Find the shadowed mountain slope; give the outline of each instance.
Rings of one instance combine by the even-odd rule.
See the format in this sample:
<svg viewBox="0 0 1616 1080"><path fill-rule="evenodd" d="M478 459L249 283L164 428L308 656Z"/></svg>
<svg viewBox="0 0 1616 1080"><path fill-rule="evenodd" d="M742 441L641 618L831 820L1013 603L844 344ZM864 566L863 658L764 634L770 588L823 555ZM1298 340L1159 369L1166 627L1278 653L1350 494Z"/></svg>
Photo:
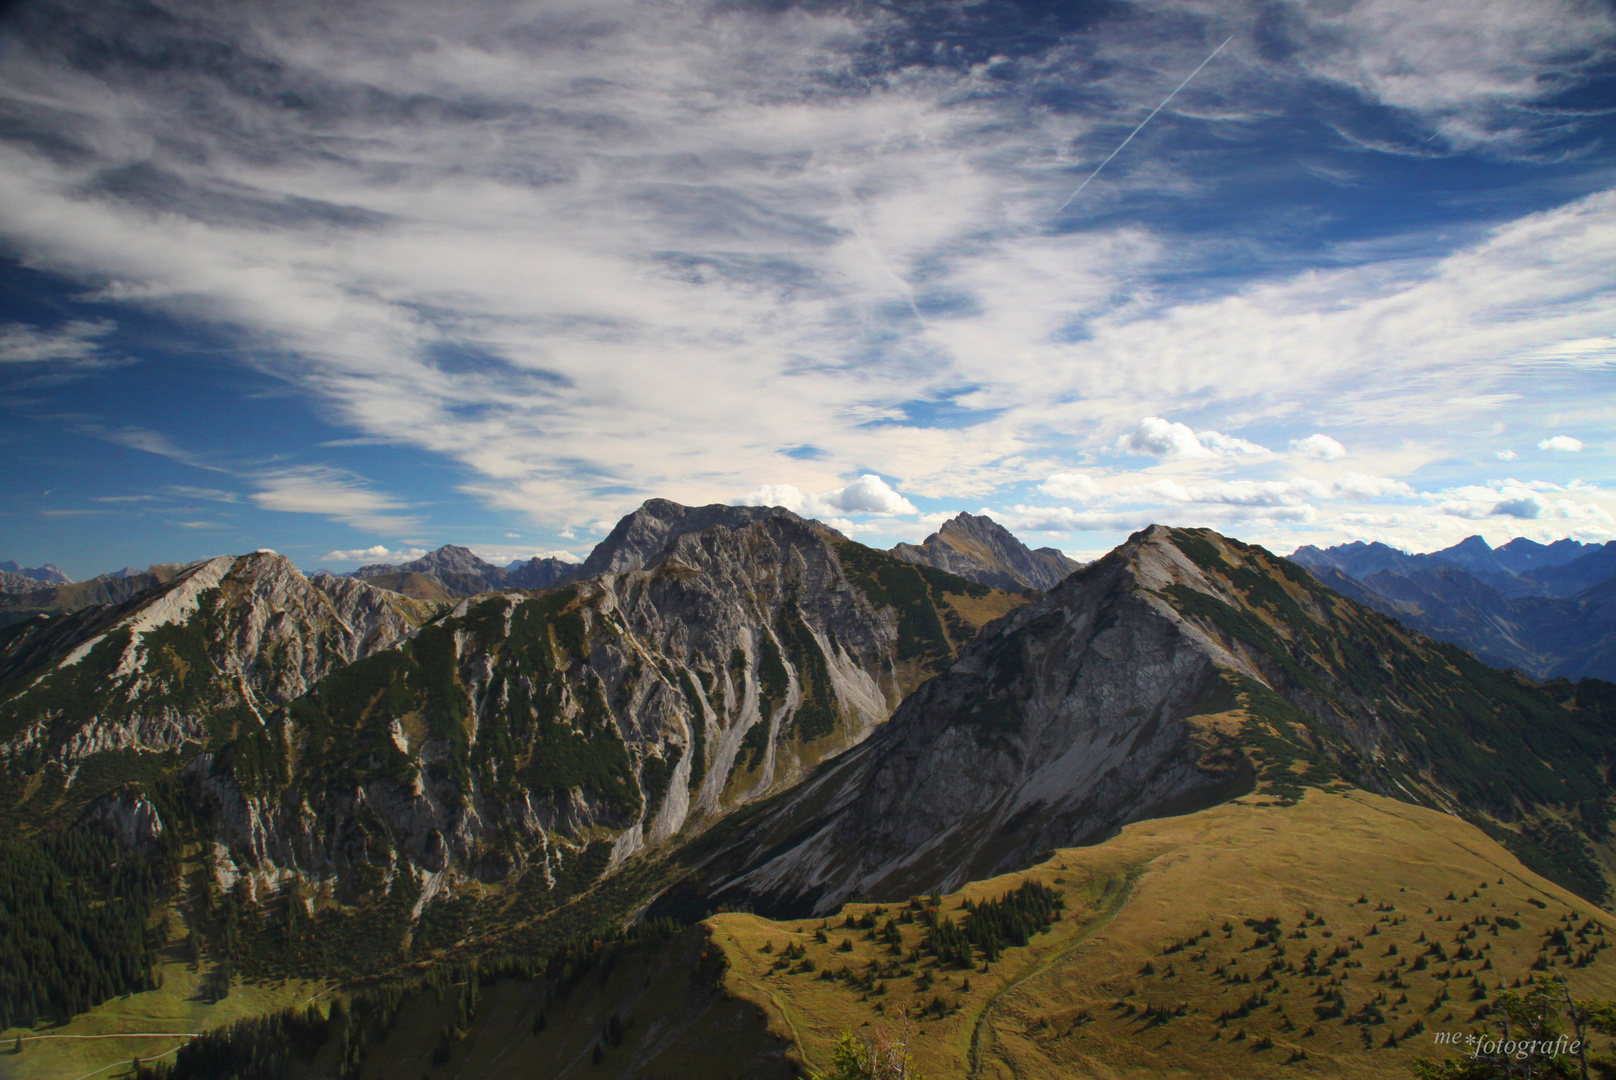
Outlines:
<svg viewBox="0 0 1616 1080"><path fill-rule="evenodd" d="M1601 766L1615 745L1616 702L1607 683L1539 685L1483 665L1458 648L1431 640L1322 587L1312 576L1263 550L1201 530L1152 527L984 632L946 673L921 687L874 738L719 836L705 838L687 855L700 869L665 905L747 903L772 912L823 912L852 897L892 897L944 888L1027 864L1052 847L1097 841L1127 822L1215 803L1259 783L1280 792L1341 776L1371 791L1516 826L1610 796ZM1606 881L1582 841L1572 838L1556 873L1598 899ZM1557 825L1529 826L1504 838L1548 868L1561 836Z"/></svg>

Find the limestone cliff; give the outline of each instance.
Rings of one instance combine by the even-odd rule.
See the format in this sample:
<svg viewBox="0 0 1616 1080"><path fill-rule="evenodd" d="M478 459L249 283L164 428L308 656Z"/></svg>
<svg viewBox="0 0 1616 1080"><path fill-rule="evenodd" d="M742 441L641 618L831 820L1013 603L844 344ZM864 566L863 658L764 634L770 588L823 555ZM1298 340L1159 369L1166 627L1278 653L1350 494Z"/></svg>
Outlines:
<svg viewBox="0 0 1616 1080"><path fill-rule="evenodd" d="M65 616L38 615L6 630L0 640L0 754L14 768L56 761L71 767L88 755L111 750L170 752L246 723L261 727L269 711L298 697L329 672L398 642L436 609L355 581L328 576L306 579L289 559L269 551L197 562L115 607L90 607Z"/></svg>

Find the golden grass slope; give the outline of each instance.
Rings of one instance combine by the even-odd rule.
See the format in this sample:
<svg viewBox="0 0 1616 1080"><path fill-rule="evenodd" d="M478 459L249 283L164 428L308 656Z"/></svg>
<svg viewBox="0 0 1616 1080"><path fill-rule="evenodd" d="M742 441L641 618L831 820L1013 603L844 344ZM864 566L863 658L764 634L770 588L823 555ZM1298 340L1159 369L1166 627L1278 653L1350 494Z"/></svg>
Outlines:
<svg viewBox="0 0 1616 1080"><path fill-rule="evenodd" d="M1440 1056L1431 1033L1466 1029L1483 1000L1527 974L1539 957L1580 996L1616 996L1616 960L1598 955L1607 939L1616 943L1616 919L1532 873L1480 831L1455 817L1351 789L1311 790L1294 805L1255 795L1187 816L1136 823L1097 847L1063 850L1032 870L970 885L944 899L942 909L957 920L963 898L994 899L1030 878L1064 891L1065 917L1024 948L1010 948L988 971L943 969L914 951L926 929L918 922L901 925L901 954L865 931L840 929L847 916L879 911L882 924L907 906L852 904L829 920L773 922L745 914L719 915L709 922L731 965L725 986L766 1010L774 1033L791 1040L808 1065L823 1069L841 1030L908 1029L911 1051L926 1077L1074 1078L1333 1076L1407 1078L1416 1055ZM872 992L840 974L878 976ZM780 964L791 945L803 949L803 959Z"/></svg>

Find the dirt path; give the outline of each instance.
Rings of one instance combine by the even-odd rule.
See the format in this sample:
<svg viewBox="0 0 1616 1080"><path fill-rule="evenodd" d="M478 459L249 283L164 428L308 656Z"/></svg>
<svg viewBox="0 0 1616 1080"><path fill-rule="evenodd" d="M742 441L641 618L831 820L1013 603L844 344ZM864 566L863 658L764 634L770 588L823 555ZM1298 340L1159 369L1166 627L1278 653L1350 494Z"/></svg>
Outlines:
<svg viewBox="0 0 1616 1080"><path fill-rule="evenodd" d="M1122 885L1109 900L1106 908L1087 924L1066 947L1048 956L1024 974L1007 984L987 999L973 1026L967 1059L969 1068L967 1076L974 1080L980 1076L985 1055L993 1049L994 1036L988 1022L1001 1000L1008 994L1050 970L1057 962L1062 961L1109 924L1125 905L1138 879L1145 870L1142 866L1129 871ZM1004 1062L1014 1075L1014 1065Z"/></svg>

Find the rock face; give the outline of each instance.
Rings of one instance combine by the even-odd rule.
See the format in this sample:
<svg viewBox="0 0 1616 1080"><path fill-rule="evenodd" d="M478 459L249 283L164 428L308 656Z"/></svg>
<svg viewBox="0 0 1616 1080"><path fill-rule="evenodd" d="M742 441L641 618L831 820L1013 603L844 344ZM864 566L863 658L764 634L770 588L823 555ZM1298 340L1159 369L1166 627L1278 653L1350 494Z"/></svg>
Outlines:
<svg viewBox="0 0 1616 1080"><path fill-rule="evenodd" d="M11 594L29 593L41 589L42 585L40 581L32 577L12 572L0 571L0 593Z"/></svg>
<svg viewBox="0 0 1616 1080"><path fill-rule="evenodd" d="M594 842L612 864L687 827L698 831L735 808L788 787L821 761L863 741L920 682L946 667L980 626L1028 599L896 560L779 508L683 507L657 499L626 519L597 553L602 572L588 580L539 593L497 592L449 604L416 603L360 579L302 575L282 557L265 554L201 562L119 609L90 609L68 619L37 619L0 636L0 760L15 785L43 769L74 770L107 750L179 753L185 777L217 828L219 879L301 873L363 891L403 873L430 878L430 890L469 876L489 880L531 871L549 880Z"/></svg>
<svg viewBox="0 0 1616 1080"><path fill-rule="evenodd" d="M537 596L499 594L468 600L394 649L334 674L272 719L248 757L277 761L273 785L245 775L222 759L197 764L230 831L237 870L280 866L341 876L385 850L427 873L501 878L528 869L549 876L556 858L575 859L590 839L610 840L612 862L792 784L817 762L863 740L922 679L945 666L984 615L1007 610L1023 599L895 561L781 509L685 508L658 499L618 526L598 562L608 568L591 579Z"/></svg>
<svg viewBox="0 0 1616 1080"><path fill-rule="evenodd" d="M1392 796L1513 819L1539 805L1565 806L1603 790L1599 769L1616 709L1596 691L1538 689L1335 595L1283 560L1204 530L1170 530L1157 525L987 629L949 669L910 697L875 736L775 802L714 853L702 853L690 880L663 902L671 908L739 903L792 915L823 912L850 898L899 899L1028 865L1050 848L1096 841L1128 821L1204 806L1261 782L1281 792L1301 778L1316 783L1338 774Z"/></svg>
<svg viewBox="0 0 1616 1080"><path fill-rule="evenodd" d="M1044 591L1052 588L1082 565L1053 548L1029 549L1011 533L988 517L960 513L919 545L899 544L889 553L903 560L932 566L976 582L1003 589L1027 588Z"/></svg>
<svg viewBox="0 0 1616 1080"><path fill-rule="evenodd" d="M299 696L326 673L397 643L435 610L353 580L324 576L309 581L285 556L262 552L240 557L224 556L188 566L164 583L141 592L117 608L86 608L64 620L39 616L9 629L0 640L0 694L0 756L12 760L75 762L104 750L168 751L207 741L211 732L232 731L245 724L261 727L267 713Z"/></svg>

